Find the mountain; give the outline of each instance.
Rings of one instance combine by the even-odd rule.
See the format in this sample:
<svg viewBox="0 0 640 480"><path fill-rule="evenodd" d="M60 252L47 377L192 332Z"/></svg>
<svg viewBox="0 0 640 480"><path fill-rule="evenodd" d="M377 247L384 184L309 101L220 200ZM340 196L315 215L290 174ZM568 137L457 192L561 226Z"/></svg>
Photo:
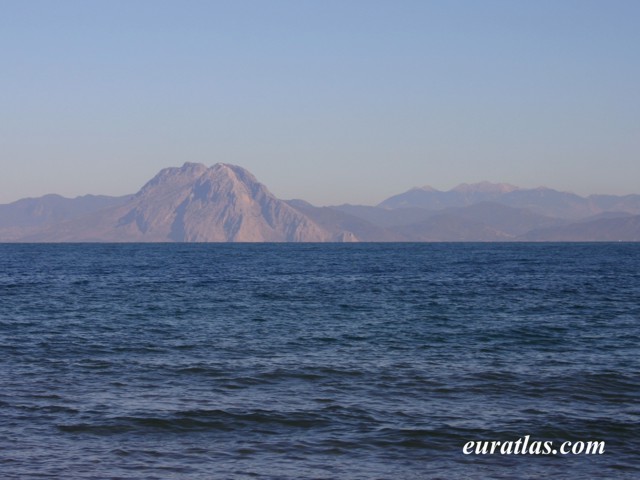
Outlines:
<svg viewBox="0 0 640 480"><path fill-rule="evenodd" d="M420 241L512 241L521 235L535 229L567 223L566 222L534 213L525 209L520 209L489 202L483 202L466 207L444 209L423 221L393 228L409 240Z"/></svg>
<svg viewBox="0 0 640 480"><path fill-rule="evenodd" d="M454 217L461 220L465 220L469 222L477 222L498 232L506 237L514 238L532 230L547 227L562 225L566 223L566 221L542 215L524 208L516 208L492 202L481 202L467 207L447 209L442 211L441 215Z"/></svg>
<svg viewBox="0 0 640 480"><path fill-rule="evenodd" d="M523 189L507 193L496 198L495 201L511 207L520 208L525 208L542 215L559 218L570 219L577 219L601 213L601 210L591 205L588 199L572 193L559 191L544 187L533 189Z"/></svg>
<svg viewBox="0 0 640 480"><path fill-rule="evenodd" d="M498 203L488 202L481 202L465 207L451 207L436 211L417 208L405 208L389 209L374 207L343 205L330 208L345 212L351 212L351 216L357 217L379 227L383 227L387 233L394 233L397 238L407 241L502 241L513 240L520 235L535 229L566 224L566 221L541 215L526 209L510 207Z"/></svg>
<svg viewBox="0 0 640 480"><path fill-rule="evenodd" d="M438 210L449 207L457 207L465 205L462 197L455 192L444 192L436 190L431 187L415 187L406 192L390 197L376 206L387 209L414 208L420 208L430 210Z"/></svg>
<svg viewBox="0 0 640 480"><path fill-rule="evenodd" d="M404 193L393 196L385 200L378 205L379 207L391 209L417 207L432 210L437 210L450 207L461 207L470 205L481 202L493 201L508 193L519 190L518 187L504 183L496 184L488 182L482 182L475 184L469 184L463 183L448 191L443 192L428 186L414 188Z"/></svg>
<svg viewBox="0 0 640 480"><path fill-rule="evenodd" d="M0 228L17 227L29 227L40 226L56 222L60 222L81 215L97 211L108 207L125 203L131 196L114 197L97 195L85 195L71 199L54 194L50 194L37 198L28 198L4 205L0 205Z"/></svg>
<svg viewBox="0 0 640 480"><path fill-rule="evenodd" d="M316 207L309 203L302 200L293 200L286 202L291 206L331 233L333 241L348 241L383 242L402 241L406 240L403 236L392 230L381 227L357 216L329 207Z"/></svg>
<svg viewBox="0 0 640 480"><path fill-rule="evenodd" d="M96 195L85 195L70 199L52 193L38 198L28 198L19 200L10 204L0 205L0 238L9 239L18 238L45 226L66 221L84 215L93 213L109 207L121 205L131 199L131 195L115 197Z"/></svg>
<svg viewBox="0 0 640 480"><path fill-rule="evenodd" d="M521 189L513 185L505 183L493 183L484 181L482 182L473 184L463 183L452 189L452 191L468 195L469 196L479 196L488 195L493 196L512 192Z"/></svg>
<svg viewBox="0 0 640 480"><path fill-rule="evenodd" d="M442 214L434 216L423 222L400 227L397 228L398 232L411 241L428 242L489 242L508 241L512 239L512 236L478 221L465 219L449 214Z"/></svg>
<svg viewBox="0 0 640 480"><path fill-rule="evenodd" d="M595 220L578 222L567 225L534 230L522 236L520 240L528 241L565 242L581 241L592 242L608 242L615 241L636 242L640 241L640 215L612 218L603 218Z"/></svg>
<svg viewBox="0 0 640 480"><path fill-rule="evenodd" d="M633 194L631 195L618 196L610 195L591 195L587 197L590 203L597 209L608 212L613 211L632 213L636 214L640 213L640 195Z"/></svg>
<svg viewBox="0 0 640 480"><path fill-rule="evenodd" d="M413 207L390 209L372 206L356 205L343 204L343 205L328 207L330 208L364 220L374 225L385 228L411 224L424 221L438 212L417 207Z"/></svg>
<svg viewBox="0 0 640 480"><path fill-rule="evenodd" d="M238 166L221 163L209 167L195 163L186 163L182 166L162 169L134 195L114 197L88 195L72 199L51 195L0 206L0 241L25 242L384 242L569 241L640 241L640 195L594 195L584 197L547 188L523 189L507 184L491 183L461 184L445 193L429 187L415 188L386 200L377 206L351 205L319 207L302 200L283 201L277 198L248 171Z"/></svg>
<svg viewBox="0 0 640 480"><path fill-rule="evenodd" d="M624 218L634 216L631 214L626 212L612 211L607 211L594 215L579 220L579 222L586 222L603 219L612 218Z"/></svg>
<svg viewBox="0 0 640 480"><path fill-rule="evenodd" d="M247 171L237 166L219 163L209 168L201 164L185 163L182 167L163 169L124 204L102 210L95 213L52 225L22 239L24 241L55 242L102 241L125 242L252 242L313 241L326 241L331 239L331 234L285 203L275 197Z"/></svg>
<svg viewBox="0 0 640 480"><path fill-rule="evenodd" d="M414 188L406 192L390 197L382 202L377 206L388 209L392 209L417 207L432 210L440 210L453 207L462 207L484 202L493 202L516 208L523 208L541 215L565 219L580 219L608 211L620 211L635 215L640 214L640 195L629 195L620 197L608 195L594 195L585 198L569 192L563 192L544 187L532 189L523 189L507 184L495 184L487 182L483 182L476 184L463 184L448 191L439 191L429 187Z"/></svg>

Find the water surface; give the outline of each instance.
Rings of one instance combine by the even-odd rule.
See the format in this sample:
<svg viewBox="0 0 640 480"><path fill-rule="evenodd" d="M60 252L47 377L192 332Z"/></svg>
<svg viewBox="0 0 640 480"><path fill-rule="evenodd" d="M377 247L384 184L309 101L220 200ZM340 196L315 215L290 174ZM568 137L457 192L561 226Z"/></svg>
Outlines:
<svg viewBox="0 0 640 480"><path fill-rule="evenodd" d="M3 478L311 479L538 478L640 478L640 244L191 244L135 245L87 244L83 245L0 245L0 472ZM466 456L461 449L470 440L516 440L528 434L534 440L606 440L606 454L599 456Z"/></svg>

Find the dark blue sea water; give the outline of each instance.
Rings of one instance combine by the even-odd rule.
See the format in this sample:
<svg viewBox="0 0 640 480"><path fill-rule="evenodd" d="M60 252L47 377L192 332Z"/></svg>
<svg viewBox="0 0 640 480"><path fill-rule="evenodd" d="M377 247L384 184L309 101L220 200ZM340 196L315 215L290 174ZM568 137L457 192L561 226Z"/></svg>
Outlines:
<svg viewBox="0 0 640 480"><path fill-rule="evenodd" d="M0 245L0 478L31 478L288 479L640 478L640 244L215 244L103 245ZM465 442L479 440L514 441L529 434L532 441L606 441L604 455L464 455Z"/></svg>

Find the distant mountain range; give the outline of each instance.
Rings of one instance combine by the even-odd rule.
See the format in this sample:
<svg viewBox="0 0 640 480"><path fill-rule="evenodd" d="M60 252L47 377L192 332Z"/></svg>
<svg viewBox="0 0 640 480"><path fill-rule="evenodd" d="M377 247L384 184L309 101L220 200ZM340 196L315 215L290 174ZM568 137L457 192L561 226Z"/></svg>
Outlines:
<svg viewBox="0 0 640 480"><path fill-rule="evenodd" d="M449 191L439 191L430 187L421 187L390 197L376 206L348 205L317 207L303 200L284 201L277 198L247 170L237 166L219 163L209 167L201 164L185 163L182 167L163 169L135 194L119 197L88 195L71 199L52 194L0 206L0 241L7 242L350 242L358 241L394 242L579 241L640 241L640 195L593 195L586 197L547 188L522 189L512 185L491 183L463 184Z"/></svg>
<svg viewBox="0 0 640 480"><path fill-rule="evenodd" d="M591 195L587 197L582 197L573 193L563 192L544 187L533 189L523 189L507 184L494 184L487 182L471 185L463 184L449 191L439 191L429 187L414 188L404 193L390 197L377 206L390 209L417 207L433 210L437 210L449 207L466 207L482 202L493 202L516 208L525 208L532 212L551 217L569 219L580 219L606 212L614 212L640 214L640 195L615 196L611 195Z"/></svg>

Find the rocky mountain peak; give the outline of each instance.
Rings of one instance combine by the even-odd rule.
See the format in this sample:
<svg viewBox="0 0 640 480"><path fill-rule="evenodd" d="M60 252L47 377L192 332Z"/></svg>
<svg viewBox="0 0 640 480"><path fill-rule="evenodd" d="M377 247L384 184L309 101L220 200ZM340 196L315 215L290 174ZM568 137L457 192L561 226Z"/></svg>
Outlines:
<svg viewBox="0 0 640 480"><path fill-rule="evenodd" d="M160 187L168 186L171 188L175 188L189 184L202 175L208 168L203 164L197 163L185 162L182 167L171 167L163 169L144 185L136 195L138 196L148 194Z"/></svg>
<svg viewBox="0 0 640 480"><path fill-rule="evenodd" d="M451 190L451 191L461 193L497 193L499 194L508 193L519 189L519 187L505 183L493 183L486 181L482 181L482 182L470 184L466 183L462 183Z"/></svg>
<svg viewBox="0 0 640 480"><path fill-rule="evenodd" d="M412 191L431 192L439 192L438 190L429 185L422 185L424 186L416 187L415 187L411 189Z"/></svg>

